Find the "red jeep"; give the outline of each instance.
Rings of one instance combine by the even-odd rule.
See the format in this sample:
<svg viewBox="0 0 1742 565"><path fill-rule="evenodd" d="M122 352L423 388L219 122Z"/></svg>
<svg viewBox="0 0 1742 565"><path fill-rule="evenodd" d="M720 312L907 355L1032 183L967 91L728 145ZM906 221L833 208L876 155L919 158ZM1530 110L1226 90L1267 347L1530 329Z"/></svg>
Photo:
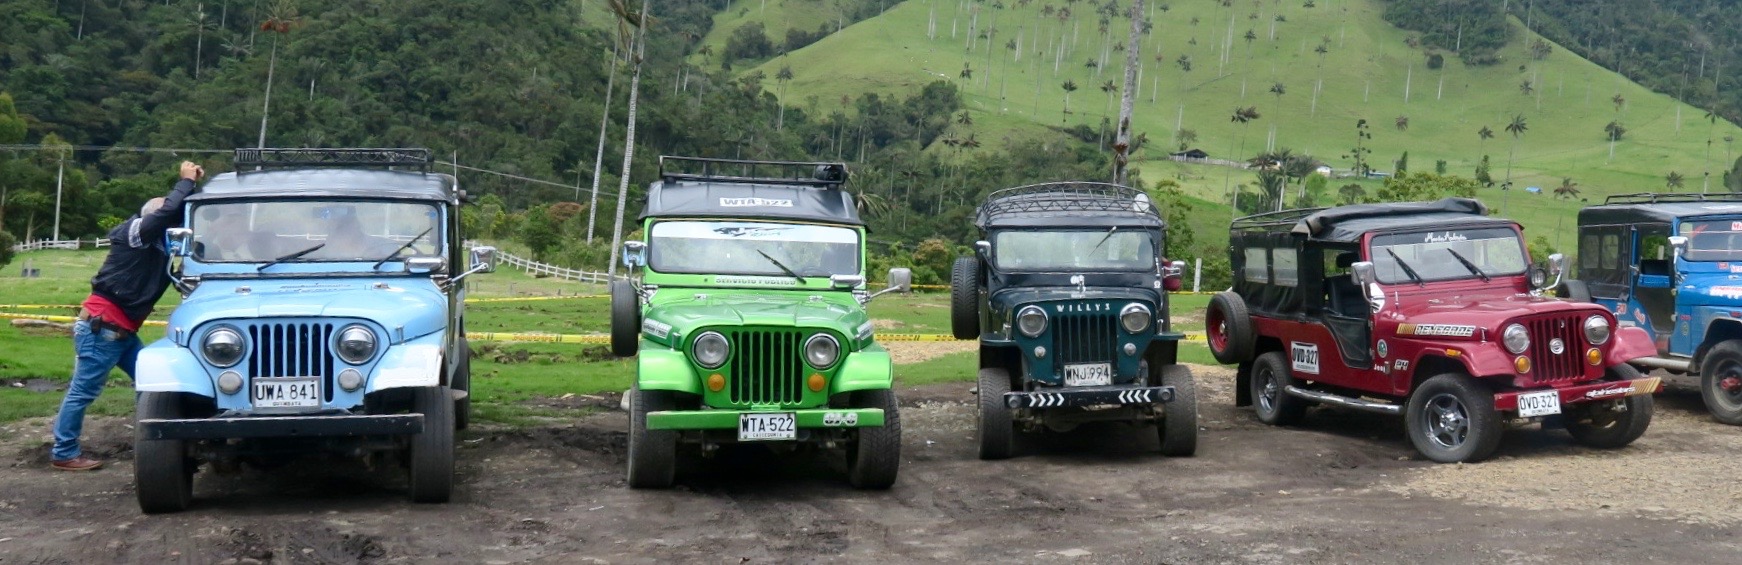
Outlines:
<svg viewBox="0 0 1742 565"><path fill-rule="evenodd" d="M1213 297L1206 315L1208 343L1219 362L1238 365L1237 406L1254 405L1259 420L1272 425L1294 425L1312 403L1404 416L1409 439L1422 454L1437 462L1475 462L1492 455L1506 426L1540 422L1549 427L1564 426L1580 444L1602 448L1624 447L1649 427L1659 378L1645 378L1626 361L1656 353L1643 329L1621 326L1604 308L1542 296L1559 281L1565 258L1551 254L1546 270L1532 266L1517 223L1487 216L1485 206L1472 199L1450 198L1434 202L1370 204L1284 211L1240 218L1231 223L1230 248L1234 287Z"/></svg>

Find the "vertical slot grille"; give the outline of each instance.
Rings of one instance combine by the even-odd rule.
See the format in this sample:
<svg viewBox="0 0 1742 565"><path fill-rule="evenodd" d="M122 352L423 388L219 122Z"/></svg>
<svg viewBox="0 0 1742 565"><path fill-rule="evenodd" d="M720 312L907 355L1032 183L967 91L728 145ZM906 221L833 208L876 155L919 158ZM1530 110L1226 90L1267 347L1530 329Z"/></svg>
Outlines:
<svg viewBox="0 0 1742 565"><path fill-rule="evenodd" d="M1584 352L1587 347L1583 338L1581 317L1575 315L1545 317L1525 321L1524 324L1531 337L1529 352L1532 362L1533 381L1548 382L1576 379L1584 375ZM1560 354L1553 353L1550 342L1558 337L1565 346Z"/></svg>
<svg viewBox="0 0 1742 565"><path fill-rule="evenodd" d="M1055 314L1054 348L1060 352L1059 361L1067 364L1112 362L1117 352L1117 314L1110 312L1064 312Z"/></svg>
<svg viewBox="0 0 1742 565"><path fill-rule="evenodd" d="M322 390L326 400L332 401L334 386L334 362L329 346L335 330L333 324L287 323L263 323L247 327L248 340L251 345L246 364L250 377L322 377Z"/></svg>
<svg viewBox="0 0 1742 565"><path fill-rule="evenodd" d="M736 404L787 404L800 402L803 398L805 368L802 359L802 334L794 330L731 330L724 332L733 346L727 367L730 372L730 401Z"/></svg>

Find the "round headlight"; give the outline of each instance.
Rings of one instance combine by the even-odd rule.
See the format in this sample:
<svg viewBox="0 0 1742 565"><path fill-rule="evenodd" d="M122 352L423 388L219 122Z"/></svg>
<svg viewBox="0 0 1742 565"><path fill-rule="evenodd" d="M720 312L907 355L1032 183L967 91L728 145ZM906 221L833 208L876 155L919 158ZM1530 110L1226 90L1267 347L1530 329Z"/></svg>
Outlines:
<svg viewBox="0 0 1742 565"><path fill-rule="evenodd" d="M363 325L351 325L340 331L337 343L336 351L341 360L353 365L363 364L371 359L376 351L376 338L373 332Z"/></svg>
<svg viewBox="0 0 1742 565"><path fill-rule="evenodd" d="M207 333L202 344L202 350L208 362L217 367L231 367L241 360L245 347L242 335L236 330L227 326L215 329Z"/></svg>
<svg viewBox="0 0 1742 565"><path fill-rule="evenodd" d="M826 333L819 333L812 336L805 342L804 351L806 361L813 367L821 369L831 367L839 357L839 343L835 338Z"/></svg>
<svg viewBox="0 0 1742 565"><path fill-rule="evenodd" d="M692 353L697 363L710 369L721 367L727 358L730 348L727 339L718 332L709 331L701 334L696 338L692 348Z"/></svg>
<svg viewBox="0 0 1742 565"><path fill-rule="evenodd" d="M1529 272L1528 276L1531 287L1536 288L1542 288L1547 282L1547 273L1545 270L1533 268Z"/></svg>
<svg viewBox="0 0 1742 565"><path fill-rule="evenodd" d="M1140 303L1132 303L1123 308L1120 315L1121 324L1126 331L1133 333L1138 333L1148 329L1151 322L1151 314L1148 307Z"/></svg>
<svg viewBox="0 0 1742 565"><path fill-rule="evenodd" d="M1611 335L1611 326L1603 316L1597 315L1593 315L1586 320L1584 324L1584 333L1589 343L1593 345L1601 345L1607 342Z"/></svg>
<svg viewBox="0 0 1742 565"><path fill-rule="evenodd" d="M1047 328L1047 317L1043 309L1037 306L1030 305L1019 310L1016 321L1019 330L1022 334L1032 338L1037 337Z"/></svg>
<svg viewBox="0 0 1742 565"><path fill-rule="evenodd" d="M1522 325L1516 323L1505 327L1502 335L1503 343L1507 350L1514 354L1523 354L1530 344L1530 340L1528 332Z"/></svg>

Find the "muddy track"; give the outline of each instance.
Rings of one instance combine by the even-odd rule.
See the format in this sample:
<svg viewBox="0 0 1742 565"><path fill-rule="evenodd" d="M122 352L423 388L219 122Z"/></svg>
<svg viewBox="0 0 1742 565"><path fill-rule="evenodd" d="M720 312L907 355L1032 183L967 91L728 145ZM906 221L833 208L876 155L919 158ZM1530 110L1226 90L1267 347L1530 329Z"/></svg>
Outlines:
<svg viewBox="0 0 1742 565"><path fill-rule="evenodd" d="M975 459L970 384L901 389L905 430L902 478L890 492L860 492L845 485L842 458L804 452L771 454L760 448L725 450L713 459L688 458L676 489L633 492L624 486L625 424L622 413L589 411L577 421L516 430L477 430L461 435L458 491L452 504L427 506L405 502L402 472L374 473L351 461L307 461L276 470L199 476L194 509L172 516L142 516L134 506L126 421L108 418L90 424L92 450L114 461L110 469L76 475L46 469L43 420L11 423L0 445L0 563L360 563L943 562L1273 563L1410 562L1729 562L1742 546L1734 534L1742 524L1742 496L1732 484L1742 465L1734 462L1742 431L1710 422L1691 389L1677 385L1659 399L1658 419L1647 436L1630 449L1599 453L1574 446L1565 432L1523 428L1510 434L1497 460L1473 466L1432 465L1415 457L1394 418L1315 409L1301 428L1265 428L1231 405L1231 375L1222 368L1198 367L1203 431L1197 458L1160 458L1152 427L1093 425L1068 434L1023 437L1019 458L991 463Z"/></svg>

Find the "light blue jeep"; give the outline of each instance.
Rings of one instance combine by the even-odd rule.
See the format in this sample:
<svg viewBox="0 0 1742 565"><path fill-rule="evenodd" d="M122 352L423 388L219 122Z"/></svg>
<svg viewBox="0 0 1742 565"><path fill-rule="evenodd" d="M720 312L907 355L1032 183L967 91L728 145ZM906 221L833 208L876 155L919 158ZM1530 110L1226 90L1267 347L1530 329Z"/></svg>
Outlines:
<svg viewBox="0 0 1742 565"><path fill-rule="evenodd" d="M452 176L430 172L427 150L238 149L236 173L219 174L188 200L185 227L169 229L166 243L174 260L170 270L184 301L170 316L165 337L142 350L137 361L136 485L140 507L147 513L179 511L190 503L194 473L202 462L217 470L237 469L241 463L267 464L300 454L326 452L407 464L411 498L419 502L446 502L453 487L453 432L467 425L470 353L463 334L464 277L493 270L494 249L480 247L465 254L459 229L460 193Z"/></svg>

